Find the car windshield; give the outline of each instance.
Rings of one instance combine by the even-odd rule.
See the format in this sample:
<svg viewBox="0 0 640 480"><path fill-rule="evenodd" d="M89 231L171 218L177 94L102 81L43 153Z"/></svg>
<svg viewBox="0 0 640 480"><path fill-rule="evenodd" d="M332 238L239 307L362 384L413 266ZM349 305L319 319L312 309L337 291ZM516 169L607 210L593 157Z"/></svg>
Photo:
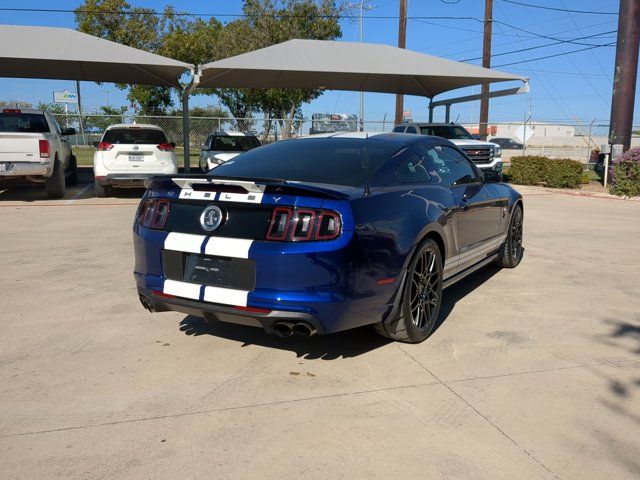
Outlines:
<svg viewBox="0 0 640 480"><path fill-rule="evenodd" d="M161 130L146 128L116 128L107 130L104 135L103 141L112 144L151 144L156 145L164 143L168 143L165 134Z"/></svg>
<svg viewBox="0 0 640 480"><path fill-rule="evenodd" d="M260 144L255 136L217 136L213 138L213 141L210 150L230 152L240 152L247 151L260 146Z"/></svg>
<svg viewBox="0 0 640 480"><path fill-rule="evenodd" d="M25 133L49 133L50 129L44 115L45 114L8 112L2 112L0 115L0 132Z"/></svg>
<svg viewBox="0 0 640 480"><path fill-rule="evenodd" d="M371 175L402 146L399 143L372 139L348 138L312 138L281 141L246 152L214 169L209 175L249 178L265 178L353 186L364 186L366 171Z"/></svg>
<svg viewBox="0 0 640 480"><path fill-rule="evenodd" d="M429 126L421 127L421 133L424 135L428 135L441 137L447 139L473 139L473 137L467 130L460 126L456 125L443 125L441 126Z"/></svg>

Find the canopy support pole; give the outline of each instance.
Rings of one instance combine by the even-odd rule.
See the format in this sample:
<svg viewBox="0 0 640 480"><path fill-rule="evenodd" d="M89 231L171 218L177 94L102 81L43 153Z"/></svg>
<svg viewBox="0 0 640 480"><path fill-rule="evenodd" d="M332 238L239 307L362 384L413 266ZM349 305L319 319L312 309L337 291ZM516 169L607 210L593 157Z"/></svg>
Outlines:
<svg viewBox="0 0 640 480"><path fill-rule="evenodd" d="M495 91L491 92L487 95L480 94L451 98L434 102L431 100L428 107L429 111L429 122L433 122L433 111L435 107L441 106L445 106L446 110L445 115L445 121L447 124L450 120L450 108L452 104L468 102L480 100L484 98L492 98L518 94L529 93L529 85L527 81L525 84L520 87Z"/></svg>
<svg viewBox="0 0 640 480"><path fill-rule="evenodd" d="M184 173L190 173L190 130L189 107L189 96L198 85L200 80L200 72L196 67L196 70L192 70L192 79L190 83L182 89L182 105L183 127L183 147L184 169Z"/></svg>

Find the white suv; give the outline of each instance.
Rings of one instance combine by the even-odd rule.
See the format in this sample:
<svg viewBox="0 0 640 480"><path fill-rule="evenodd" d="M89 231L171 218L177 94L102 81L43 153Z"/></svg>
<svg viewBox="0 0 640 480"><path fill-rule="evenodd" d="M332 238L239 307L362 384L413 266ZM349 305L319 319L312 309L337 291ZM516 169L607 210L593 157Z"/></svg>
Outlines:
<svg viewBox="0 0 640 480"><path fill-rule="evenodd" d="M141 187L146 178L154 175L169 174L176 174L178 170L174 143L169 143L165 134L161 128L155 125L137 124L117 124L108 127L104 133L101 141L94 144L97 149L94 155L95 194L99 197L105 197L112 188Z"/></svg>
<svg viewBox="0 0 640 480"><path fill-rule="evenodd" d="M476 165L480 170L494 170L501 174L503 167L503 162L501 156L501 148L498 144L486 141L481 141L474 138L465 128L458 124L452 123L407 123L396 126L392 132L403 133L407 133L437 136L447 139L460 148Z"/></svg>

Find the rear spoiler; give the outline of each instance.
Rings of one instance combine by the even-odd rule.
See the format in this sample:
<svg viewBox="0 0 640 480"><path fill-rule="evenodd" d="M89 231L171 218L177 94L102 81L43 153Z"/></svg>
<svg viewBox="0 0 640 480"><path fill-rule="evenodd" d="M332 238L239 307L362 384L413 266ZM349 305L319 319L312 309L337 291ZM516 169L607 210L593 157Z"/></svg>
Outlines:
<svg viewBox="0 0 640 480"><path fill-rule="evenodd" d="M278 179L268 179L256 178L250 179L238 177L206 176L195 176L187 174L178 174L176 175L161 175L148 178L144 184L147 189L152 190L180 189L222 191L236 191L241 189L248 193L254 193L258 194L269 193L296 195L303 195L337 199L346 199L350 196L340 191L316 184Z"/></svg>

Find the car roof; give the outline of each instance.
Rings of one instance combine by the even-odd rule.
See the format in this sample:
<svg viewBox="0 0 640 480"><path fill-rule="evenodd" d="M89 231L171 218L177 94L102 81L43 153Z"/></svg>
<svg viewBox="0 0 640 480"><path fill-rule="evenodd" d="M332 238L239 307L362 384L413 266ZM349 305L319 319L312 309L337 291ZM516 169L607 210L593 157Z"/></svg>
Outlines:
<svg viewBox="0 0 640 480"><path fill-rule="evenodd" d="M399 126L409 125L416 126L424 127L425 126L455 126L459 125L454 123L438 122L407 122L409 123L405 123L396 125L396 127Z"/></svg>
<svg viewBox="0 0 640 480"><path fill-rule="evenodd" d="M162 128L156 125L148 124L139 124L136 123L132 124L115 124L108 126L106 130L117 129L115 128L122 129L138 129L142 128L147 129L153 129L162 131Z"/></svg>
<svg viewBox="0 0 640 480"><path fill-rule="evenodd" d="M442 137L391 132L331 132L301 136L294 140L317 139L372 139L397 143L399 147L411 145L423 142L431 143L437 141L442 141Z"/></svg>
<svg viewBox="0 0 640 480"><path fill-rule="evenodd" d="M42 114L46 113L42 110L35 109L31 108L23 108L17 107L3 106L1 111L0 109L0 114L4 110L18 110L22 113L31 114Z"/></svg>
<svg viewBox="0 0 640 480"><path fill-rule="evenodd" d="M255 137L254 133L249 132L233 131L214 131L209 134L209 135L218 136L240 136Z"/></svg>

